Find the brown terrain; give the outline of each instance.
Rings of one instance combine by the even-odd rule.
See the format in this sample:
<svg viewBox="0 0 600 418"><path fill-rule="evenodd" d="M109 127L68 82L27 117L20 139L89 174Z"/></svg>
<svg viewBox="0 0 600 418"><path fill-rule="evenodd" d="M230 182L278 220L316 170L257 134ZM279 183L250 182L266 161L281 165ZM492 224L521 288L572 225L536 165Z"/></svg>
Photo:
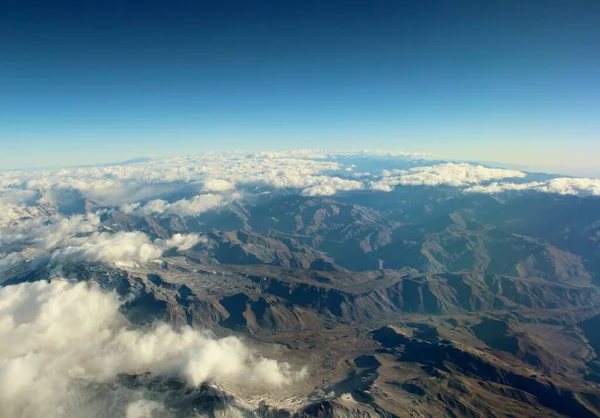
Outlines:
<svg viewBox="0 0 600 418"><path fill-rule="evenodd" d="M218 335L240 335L264 352L298 366L308 366L309 376L292 389L267 396L236 392L236 397L207 385L191 390L175 379L149 390L185 391L194 401L187 406L177 404L182 416L201 407L211 413L229 403L242 402L248 416L273 417L540 417L545 416L600 417L600 216L600 200L531 194L500 197L463 195L452 190L415 188L410 194L378 199L376 193L335 198L309 198L284 194L262 202L236 203L193 219L138 217L114 211L103 216L106 231L143 231L155 238L166 238L178 232L204 233L204 241L187 251L166 253L161 264L118 268L103 264L78 263L62 265L61 274L68 278L93 281L127 299L122 312L130 322L143 326L157 320L211 330ZM51 266L13 275L5 284L49 278L54 270ZM129 385L149 385L134 376L124 377Z"/></svg>

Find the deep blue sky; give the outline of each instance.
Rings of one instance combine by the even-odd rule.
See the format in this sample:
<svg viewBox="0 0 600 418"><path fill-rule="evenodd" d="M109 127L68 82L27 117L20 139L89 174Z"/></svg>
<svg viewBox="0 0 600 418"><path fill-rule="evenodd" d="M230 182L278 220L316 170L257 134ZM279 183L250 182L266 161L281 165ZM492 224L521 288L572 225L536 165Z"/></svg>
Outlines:
<svg viewBox="0 0 600 418"><path fill-rule="evenodd" d="M600 162L600 1L450 1L249 1L54 1L0 0L0 168L113 161L139 156L177 155L217 149L348 148L386 148L439 153L443 157L503 161L573 171L593 170Z"/></svg>

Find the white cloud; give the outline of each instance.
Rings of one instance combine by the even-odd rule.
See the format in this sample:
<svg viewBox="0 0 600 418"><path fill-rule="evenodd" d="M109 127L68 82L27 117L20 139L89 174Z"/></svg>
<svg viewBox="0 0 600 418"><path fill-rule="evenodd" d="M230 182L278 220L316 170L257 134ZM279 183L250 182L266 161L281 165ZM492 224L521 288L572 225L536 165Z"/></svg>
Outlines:
<svg viewBox="0 0 600 418"><path fill-rule="evenodd" d="M508 191L514 191L533 190L544 184L541 182L515 183L504 183L495 182L485 185L475 185L464 189L464 192L469 193L485 193L494 194L503 192Z"/></svg>
<svg viewBox="0 0 600 418"><path fill-rule="evenodd" d="M600 195L600 179L580 178L558 178L549 180L541 187L538 190L547 192L567 195L590 196L596 196Z"/></svg>
<svg viewBox="0 0 600 418"><path fill-rule="evenodd" d="M133 232L102 233L96 232L88 236L70 239L63 247L56 249L50 253L51 263L58 264L81 261L114 263L124 261L130 261L144 263L160 258L165 250L173 248L183 251L188 250L204 239L197 234L176 234L166 240L157 239L153 243L146 234L137 231Z"/></svg>
<svg viewBox="0 0 600 418"><path fill-rule="evenodd" d="M86 261L95 262L105 262L134 261L144 263L159 258L164 251L164 248L153 244L145 234L140 232L119 232L117 233L97 233L81 238L72 238L66 245L51 252L50 259L55 264L60 264L68 262Z"/></svg>
<svg viewBox="0 0 600 418"><path fill-rule="evenodd" d="M181 234L177 233L179 234L175 234L164 242L164 246L167 248L176 248L180 251L185 251L190 249L197 244L201 242L206 242L208 241L206 237L203 237L197 234ZM160 244L160 240L158 243Z"/></svg>
<svg viewBox="0 0 600 418"><path fill-rule="evenodd" d="M176 234L166 240L156 240L152 242L144 232L99 232L100 221L97 215L91 213L87 215L76 215L69 217L61 217L60 215L44 216L24 220L11 226L0 229L0 272L4 273L29 260L36 261L32 267L49 262L55 267L65 263L82 261L115 263L122 262L132 262L145 263L158 258L169 248L176 248L180 251L185 251L205 239L197 234Z"/></svg>
<svg viewBox="0 0 600 418"><path fill-rule="evenodd" d="M519 171L499 168L492 168L465 163L446 163L438 165L417 167L406 170L384 170L381 180L371 183L370 188L374 190L391 191L393 187L397 185L410 186L439 186L443 185L447 186L462 187L485 182L497 179L510 178L523 178L527 174Z"/></svg>
<svg viewBox="0 0 600 418"><path fill-rule="evenodd" d="M138 203L122 205L121 209L124 213L133 214L138 216L159 215L164 216L175 215L185 217L190 217L197 216L206 211L222 205L226 202L223 196L214 194L202 194L189 199L183 199L170 203L167 201L160 199L150 201L143 206Z"/></svg>
<svg viewBox="0 0 600 418"><path fill-rule="evenodd" d="M371 190L387 192L391 192L393 189L395 185L393 182L387 183L389 182L383 181L378 181L371 183L370 188Z"/></svg>
<svg viewBox="0 0 600 418"><path fill-rule="evenodd" d="M151 161L137 164L93 167L68 168L57 170L15 171L0 173L0 204L25 205L35 205L34 198L39 197L37 204L56 205L61 199L88 198L102 205L119 206L144 201L162 199L186 186L197 187L196 193L232 191L236 185L259 184L276 187L305 188L322 185L324 178L334 177L352 167L343 164L337 157L342 155L346 157L376 155L409 156L417 154L399 152L367 151L335 153L316 150L296 150L246 154L208 154Z"/></svg>
<svg viewBox="0 0 600 418"><path fill-rule="evenodd" d="M277 386L290 384L304 376L306 370L294 371L289 364L263 358L235 337L217 339L210 334L185 327L178 332L163 323L145 331L128 328L119 311L119 303L114 294L106 294L86 283L71 284L61 279L50 282L38 282L0 288L0 416L23 418L45 416L52 411L64 416L93 415L89 405L78 405L78 401L85 398L93 383L114 382L118 374L148 372L156 376L177 376L195 385L208 381L226 384L230 382L239 385ZM109 416L140 416L161 406L138 399L144 394L138 394L123 410L94 411ZM119 403L115 399L102 405L118 409ZM127 391L120 391L119 396L127 396Z"/></svg>
<svg viewBox="0 0 600 418"><path fill-rule="evenodd" d="M306 188L300 193L304 196L326 196L333 195L339 191L346 191L363 189L363 183L355 180L348 180L336 177L323 178L315 185Z"/></svg>
<svg viewBox="0 0 600 418"><path fill-rule="evenodd" d="M229 203L236 194L236 188L257 185L291 189L306 196L331 195L341 191L370 189L389 192L396 186L426 185L431 186L451 186L478 190L477 186L486 186L489 193L494 187L520 189L525 187L508 183L487 187L486 183L511 178L524 178L525 172L464 163L451 163L417 167L406 170L384 170L381 176L352 174L356 158L372 156L411 157L432 156L427 154L396 151L368 150L353 152L329 152L318 150L297 150L247 154L208 154L151 161L132 165L73 168L57 170L20 171L0 172L0 228L34 218L54 215L58 212L73 213L63 208L76 208L81 212L86 198L97 204L92 210L110 210L119 206L123 212L139 215L170 216L196 216L201 213ZM593 179L557 179L532 188L541 192L572 194L583 196L597 194Z"/></svg>
<svg viewBox="0 0 600 418"><path fill-rule="evenodd" d="M214 192L227 191L231 190L235 188L235 184L231 182L225 180L219 179L208 179L204 181L203 190L207 192Z"/></svg>
<svg viewBox="0 0 600 418"><path fill-rule="evenodd" d="M474 186L465 189L465 192L480 193L499 193L507 191L523 191L528 190L532 191L565 195L571 195L583 197L590 196L600 196L600 180L587 178L556 178L541 182L531 182L518 184L516 183L501 183L495 182L491 184Z"/></svg>
<svg viewBox="0 0 600 418"><path fill-rule="evenodd" d="M299 149L295 150L290 150L274 151L260 152L248 154L248 157L253 158L278 159L286 158L299 159L322 159L329 158L333 155L338 154L327 151L315 149Z"/></svg>
<svg viewBox="0 0 600 418"><path fill-rule="evenodd" d="M93 214L87 215L75 215L71 217L62 217L57 215L49 216L40 216L22 221L14 225L9 229L5 229L4 232L0 231L0 244L4 245L8 245L17 243L26 244L40 249L49 250L61 245L67 240L79 234L84 234L96 231L99 224L99 220L97 216Z"/></svg>
<svg viewBox="0 0 600 418"><path fill-rule="evenodd" d="M370 149L365 149L355 154L359 154L357 155L372 156L399 157L412 158L432 158L437 156L437 154L425 152L409 152L394 150Z"/></svg>
<svg viewBox="0 0 600 418"><path fill-rule="evenodd" d="M224 200L221 195L206 194L197 196L189 200L183 199L167 205L167 207L164 213L169 215L190 216L196 216L208 210L221 205Z"/></svg>
<svg viewBox="0 0 600 418"><path fill-rule="evenodd" d="M197 156L158 160L132 165L74 168L55 170L22 171L0 173L0 204L4 192L6 203L13 203L22 197L15 194L18 189L22 196L26 190L29 194L42 190L48 196L47 200L50 204L59 190L74 190L91 199L107 205L122 205L155 198L177 190L184 185L197 183L201 190L213 192L232 190L235 184L259 183L279 187L309 187L302 179L307 176L317 176L327 171L344 169L338 162L311 159L316 156L310 153L284 152L285 153L235 154L208 154Z"/></svg>
<svg viewBox="0 0 600 418"><path fill-rule="evenodd" d="M135 213L140 207L142 205L138 202L133 202L135 203L130 203L121 205L119 209L122 212L126 214L131 214ZM141 216L145 216L144 212L139 212L137 213Z"/></svg>

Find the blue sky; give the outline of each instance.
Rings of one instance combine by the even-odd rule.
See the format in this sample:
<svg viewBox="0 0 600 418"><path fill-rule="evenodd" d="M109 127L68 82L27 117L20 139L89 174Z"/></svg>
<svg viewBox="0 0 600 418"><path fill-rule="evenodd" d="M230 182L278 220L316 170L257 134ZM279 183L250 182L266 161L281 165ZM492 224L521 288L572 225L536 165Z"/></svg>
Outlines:
<svg viewBox="0 0 600 418"><path fill-rule="evenodd" d="M600 47L600 3L591 1L368 1L218 1L172 2L132 1L34 2L26 1L3 2L0 11L0 168L106 162L136 157L186 154L212 150L320 148L335 149L383 148L430 152L449 158L500 161L578 174L600 174Z"/></svg>

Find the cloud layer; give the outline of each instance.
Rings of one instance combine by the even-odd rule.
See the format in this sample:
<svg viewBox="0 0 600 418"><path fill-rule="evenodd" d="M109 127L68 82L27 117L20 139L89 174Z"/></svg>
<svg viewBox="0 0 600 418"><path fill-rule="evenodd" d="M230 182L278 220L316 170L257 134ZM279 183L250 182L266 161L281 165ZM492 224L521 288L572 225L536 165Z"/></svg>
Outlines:
<svg viewBox="0 0 600 418"><path fill-rule="evenodd" d="M277 190L309 197L364 190L391 192L397 187L454 187L467 193L499 193L511 191L529 191L586 197L600 195L600 180L579 178L556 178L544 181L528 181L528 174L520 171L465 163L428 164L420 159L404 165L399 162L424 155L376 150L353 153L330 153L316 150L302 150L241 154L209 154L152 161L132 164L33 171L9 171L0 173L0 272L13 268L27 260L48 261L57 264L72 260L113 262L130 261L147 262L159 257L168 247L183 251L192 248L197 237L179 238L180 244L170 241L153 242L141 232L115 232L100 226L100 216L110 216L111 212L119 212L136 217L153 217L160 220L170 217L190 218L226 206L238 200ZM371 173L354 171L364 158ZM385 160L387 169L376 169L380 162Z"/></svg>
<svg viewBox="0 0 600 418"><path fill-rule="evenodd" d="M446 163L437 165L412 168L408 170L384 170L381 180L372 183L371 188L375 190L387 191L391 191L393 187L398 185L407 186L446 186L463 187L475 184L478 184L492 180L508 178L522 178L527 175L520 171L497 168L490 168L480 165L476 165L465 163Z"/></svg>
<svg viewBox="0 0 600 418"><path fill-rule="evenodd" d="M223 196L211 194L202 194L189 199L181 199L171 203L161 199L152 200L142 206L138 203L121 205L121 211L127 214L133 214L139 216L147 216L151 215L168 216L175 215L183 217L192 217L197 216L206 211L224 205L225 199Z"/></svg>
<svg viewBox="0 0 600 418"><path fill-rule="evenodd" d="M450 186L464 188L481 185L491 187L473 188L468 191L481 191L530 189L548 193L575 194L583 196L599 194L597 183L591 179L557 179L542 185L531 183L527 187L518 182L502 183L502 186L488 184L511 178L522 179L528 175L520 171L463 163L424 164L404 170L391 169L372 174L353 173L354 167L351 162L367 158L402 159L429 156L424 154L376 150L351 153L333 153L311 150L301 150L240 154L209 154L152 161L132 164L31 171L9 171L0 173L0 226L15 220L34 216L60 207L62 212L81 213L86 199L104 207L122 207L124 211L141 216L162 214L185 216L195 216L207 210L224 205L239 196L238 190L254 186L261 186L292 189L306 196L331 195L342 191L367 190L391 191L395 186Z"/></svg>
<svg viewBox="0 0 600 418"><path fill-rule="evenodd" d="M129 328L119 313L119 302L114 295L105 293L85 283L71 284L63 280L29 283L0 288L0 416L13 417L29 417L44 416L51 410L65 416L78 416L68 408L77 407L76 399L83 399L89 384L114 381L118 374L147 372L157 376L178 376L194 386L207 381L276 387L290 384L304 376L305 370L294 371L289 364L263 358L236 337L217 339L210 334L186 328L176 331L163 323L148 330L136 330ZM145 416L138 413L154 409L157 405L139 400L129 407L128 416ZM115 411L114 416L125 415Z"/></svg>
<svg viewBox="0 0 600 418"><path fill-rule="evenodd" d="M510 191L531 191L564 195L570 195L583 197L590 196L600 196L600 180L587 178L556 178L541 182L531 182L518 184L506 182L504 183L494 182L490 184L473 186L465 189L465 192L478 193L500 193Z"/></svg>

